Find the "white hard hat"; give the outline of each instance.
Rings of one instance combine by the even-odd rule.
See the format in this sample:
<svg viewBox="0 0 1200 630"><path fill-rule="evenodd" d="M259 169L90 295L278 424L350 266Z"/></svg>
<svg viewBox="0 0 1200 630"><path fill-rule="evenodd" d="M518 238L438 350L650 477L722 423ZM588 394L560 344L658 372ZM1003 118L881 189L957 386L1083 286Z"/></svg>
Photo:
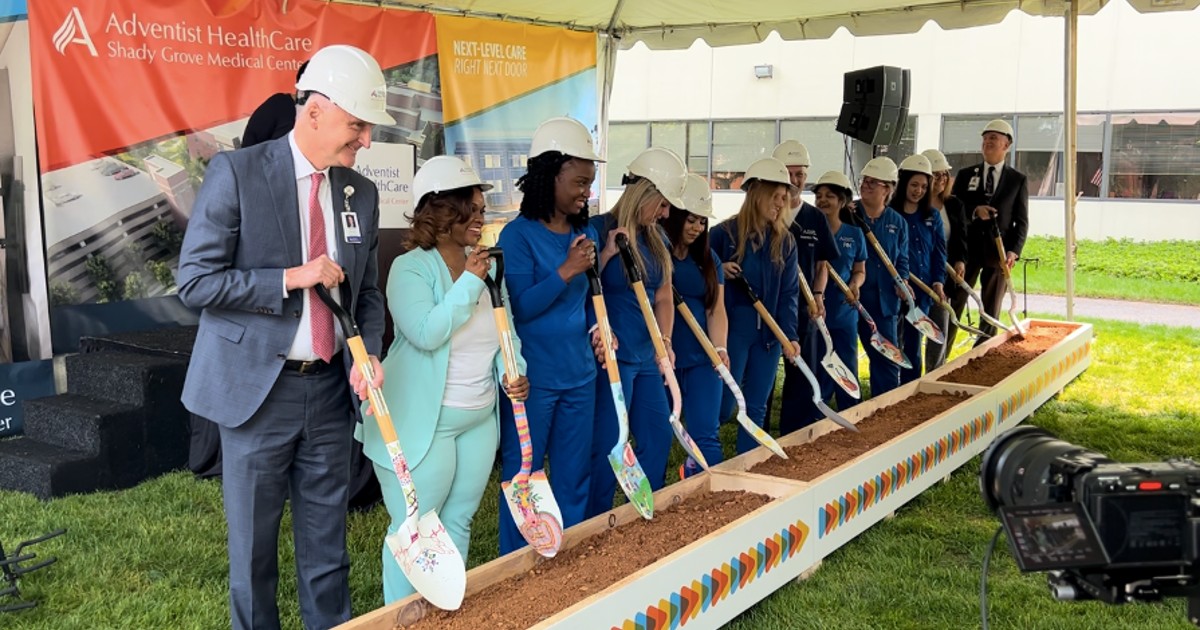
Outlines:
<svg viewBox="0 0 1200 630"><path fill-rule="evenodd" d="M898 170L896 165L890 158L884 157L878 157L869 161L864 167L861 174L864 177L871 177L875 179L893 184L897 183L898 179Z"/></svg>
<svg viewBox="0 0 1200 630"><path fill-rule="evenodd" d="M783 162L775 158L770 157L757 160L750 165L745 172L741 186L742 191L747 191L752 181L756 179L768 182L780 183L792 187L789 174Z"/></svg>
<svg viewBox="0 0 1200 630"><path fill-rule="evenodd" d="M848 194L853 195L854 190L849 179L843 172L830 170L822 174L813 187L814 189L821 186L828 186L837 187L845 190Z"/></svg>
<svg viewBox="0 0 1200 630"><path fill-rule="evenodd" d="M681 158L670 150L658 147L651 147L644 150L629 164L627 169L630 174L648 179L666 199L671 205L681 208L687 208L682 198L686 182L686 168Z"/></svg>
<svg viewBox="0 0 1200 630"><path fill-rule="evenodd" d="M549 151L556 151L575 158L597 162L605 161L595 153L592 135L582 123L570 117L556 117L544 121L534 132L528 157L533 158Z"/></svg>
<svg viewBox="0 0 1200 630"><path fill-rule="evenodd" d="M906 171L910 171L924 174L931 177L933 173L930 161L926 156L919 154L915 154L907 157L900 163L899 170Z"/></svg>
<svg viewBox="0 0 1200 630"><path fill-rule="evenodd" d="M1013 129L1009 123L1002 119L994 119L987 124L981 133L981 135L991 132L997 132L1006 136L1010 142L1013 140Z"/></svg>
<svg viewBox="0 0 1200 630"><path fill-rule="evenodd" d="M331 45L318 50L309 61L307 67L295 87L300 92L314 91L323 95L339 107L354 117L372 124L395 125L395 119L386 112L387 85L379 65L371 55L361 49L347 45Z"/></svg>
<svg viewBox="0 0 1200 630"><path fill-rule="evenodd" d="M801 166L808 167L811 165L809 153L805 145L795 140L786 140L775 147L771 156L780 161L786 166Z"/></svg>
<svg viewBox="0 0 1200 630"><path fill-rule="evenodd" d="M712 209L712 192L708 182L704 177L690 172L686 177L685 187L682 196L684 204L683 209L693 214L709 219L714 217Z"/></svg>
<svg viewBox="0 0 1200 630"><path fill-rule="evenodd" d="M936 149L929 149L921 152L930 162L932 171L939 172L952 170L951 166L943 153Z"/></svg>
<svg viewBox="0 0 1200 630"><path fill-rule="evenodd" d="M492 185L483 183L473 168L457 157L449 156L438 156L428 159L414 176L413 183L414 200L416 207L420 207L421 200L429 193L439 193L464 188L478 186L484 191L490 190Z"/></svg>

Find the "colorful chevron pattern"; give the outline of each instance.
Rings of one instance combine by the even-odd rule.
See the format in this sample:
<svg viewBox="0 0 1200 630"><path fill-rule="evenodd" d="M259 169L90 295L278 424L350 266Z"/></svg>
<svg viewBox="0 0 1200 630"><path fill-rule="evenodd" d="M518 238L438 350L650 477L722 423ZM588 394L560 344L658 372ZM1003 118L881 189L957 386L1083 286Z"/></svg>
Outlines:
<svg viewBox="0 0 1200 630"><path fill-rule="evenodd" d="M1089 341L1050 367L1042 374L1011 395L1000 402L1000 424L1023 415L1016 413L1025 405L1032 402L1044 389L1051 386L1070 369L1090 355L1091 341Z"/></svg>
<svg viewBox="0 0 1200 630"><path fill-rule="evenodd" d="M720 604L727 598L793 557L807 542L810 529L802 520L797 520L779 532L756 544L685 586L673 592L666 598L627 619L619 626L613 625L611 630L675 630Z"/></svg>
<svg viewBox="0 0 1200 630"><path fill-rule="evenodd" d="M996 414L994 410L988 410L913 454L818 509L818 537L822 538L853 519L945 460L989 433L996 427Z"/></svg>

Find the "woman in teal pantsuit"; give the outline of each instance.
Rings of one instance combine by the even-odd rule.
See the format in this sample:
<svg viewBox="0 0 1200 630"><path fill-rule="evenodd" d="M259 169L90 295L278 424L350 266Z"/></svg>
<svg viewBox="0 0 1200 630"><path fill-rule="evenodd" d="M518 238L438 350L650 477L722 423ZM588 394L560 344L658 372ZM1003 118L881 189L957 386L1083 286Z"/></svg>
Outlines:
<svg viewBox="0 0 1200 630"><path fill-rule="evenodd" d="M414 180L414 195L419 201L412 223L407 253L395 259L389 277L386 299L395 324L395 339L382 365L387 378L383 393L392 406L398 438L408 462L422 512L436 511L459 552L466 558L472 521L482 498L498 446L498 383L503 383L510 398L525 399L529 385L524 376L510 382L504 370L492 308L482 278L492 270L486 249L477 247L483 225L485 186L471 168L454 157L437 157L426 162ZM391 519L388 534L395 533L406 516L404 499L376 423L367 420L356 434L375 468ZM385 602L390 603L414 592L385 543L382 552ZM513 339L521 372L525 369L516 335Z"/></svg>

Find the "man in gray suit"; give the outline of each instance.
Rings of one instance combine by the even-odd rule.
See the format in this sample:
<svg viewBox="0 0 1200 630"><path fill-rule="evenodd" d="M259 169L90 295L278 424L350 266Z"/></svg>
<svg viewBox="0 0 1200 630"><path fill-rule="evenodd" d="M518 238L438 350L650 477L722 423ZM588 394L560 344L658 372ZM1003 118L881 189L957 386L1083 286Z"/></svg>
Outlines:
<svg viewBox="0 0 1200 630"><path fill-rule="evenodd" d="M312 288L322 284L357 318L375 369L376 385L382 384L382 370L376 357L381 351L385 303L377 284L378 189L352 168L358 149L369 146L372 125L395 123L385 110L386 84L377 62L366 52L349 46L329 46L317 52L296 87L302 94L294 130L285 137L245 149L216 155L209 165L186 232L179 267L180 298L190 307L204 309L183 392L183 403L192 412L218 424L224 453L223 485L229 548L232 628L277 629L278 534L285 497L291 496L300 607L306 628L329 628L351 618L345 528L352 432L367 385L351 359L331 314ZM349 291L337 290L347 278Z"/></svg>

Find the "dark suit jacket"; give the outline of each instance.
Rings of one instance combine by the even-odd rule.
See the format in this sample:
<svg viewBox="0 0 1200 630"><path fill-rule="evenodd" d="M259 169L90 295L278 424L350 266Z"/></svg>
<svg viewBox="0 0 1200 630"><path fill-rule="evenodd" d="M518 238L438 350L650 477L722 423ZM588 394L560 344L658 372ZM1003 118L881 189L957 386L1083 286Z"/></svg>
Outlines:
<svg viewBox="0 0 1200 630"><path fill-rule="evenodd" d="M203 309L183 391L183 403L192 412L227 427L238 427L256 413L277 379L297 331L303 307L302 290L284 292L284 269L302 265L301 230L292 154L286 136L246 149L216 154L207 168L185 235L178 271L179 295L186 306ZM351 169L332 167L329 172L335 218L343 211L346 185L354 186L349 205L358 215L362 243L346 244L340 219L334 221L339 265L346 269L350 287L340 298L357 320L369 354L381 354L385 303L377 284L378 194L374 183ZM346 370L351 366L349 352L343 352Z"/></svg>
<svg viewBox="0 0 1200 630"><path fill-rule="evenodd" d="M251 115L243 132L241 148L246 148L285 136L294 126L296 114L296 106L292 93L276 93L263 102Z"/></svg>
<svg viewBox="0 0 1200 630"><path fill-rule="evenodd" d="M967 254L967 229L970 219L966 216L962 201L952 195L946 201L944 209L946 213L949 230L949 236L947 240L947 262L953 265L958 262L965 262Z"/></svg>
<svg viewBox="0 0 1200 630"><path fill-rule="evenodd" d="M991 221L985 221L975 218L975 209L981 205L990 205L998 210L997 218L1006 250L1020 255L1027 235L1028 225L1028 196L1026 176L1006 164L995 187L994 194L989 198L985 191L985 163L981 163L961 169L957 174L952 191L954 196L962 201L968 225L967 234L968 243L967 260L968 264L992 267L998 267L998 257L991 230ZM972 190L972 183L976 184Z"/></svg>

